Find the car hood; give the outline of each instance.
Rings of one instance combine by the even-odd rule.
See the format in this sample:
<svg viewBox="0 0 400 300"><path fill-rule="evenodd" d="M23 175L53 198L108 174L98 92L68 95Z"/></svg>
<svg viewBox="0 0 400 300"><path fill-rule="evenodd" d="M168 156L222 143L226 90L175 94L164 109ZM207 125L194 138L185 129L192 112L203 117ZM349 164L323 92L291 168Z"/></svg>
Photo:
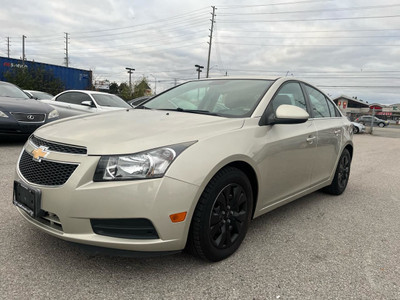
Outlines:
<svg viewBox="0 0 400 300"><path fill-rule="evenodd" d="M126 154L138 152L159 147L203 139L229 131L236 130L242 127L244 123L244 119L233 119L214 116L170 111L164 111L129 109L128 110L91 114L64 119L43 126L35 132L35 136L51 141L62 143L87 147L89 155Z"/></svg>
<svg viewBox="0 0 400 300"><path fill-rule="evenodd" d="M12 98L4 97L0 97L0 110L10 112L36 113L48 113L54 109L50 106L46 104L36 100L30 99Z"/></svg>

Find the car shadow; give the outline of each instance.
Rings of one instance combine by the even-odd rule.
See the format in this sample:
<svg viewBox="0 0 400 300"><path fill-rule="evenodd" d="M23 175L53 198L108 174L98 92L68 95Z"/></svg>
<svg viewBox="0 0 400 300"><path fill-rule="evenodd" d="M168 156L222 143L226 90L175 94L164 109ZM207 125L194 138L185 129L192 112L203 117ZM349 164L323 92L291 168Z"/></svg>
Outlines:
<svg viewBox="0 0 400 300"><path fill-rule="evenodd" d="M29 137L29 135L23 136L1 136L0 134L0 146L13 146L24 145L24 144L27 140Z"/></svg>

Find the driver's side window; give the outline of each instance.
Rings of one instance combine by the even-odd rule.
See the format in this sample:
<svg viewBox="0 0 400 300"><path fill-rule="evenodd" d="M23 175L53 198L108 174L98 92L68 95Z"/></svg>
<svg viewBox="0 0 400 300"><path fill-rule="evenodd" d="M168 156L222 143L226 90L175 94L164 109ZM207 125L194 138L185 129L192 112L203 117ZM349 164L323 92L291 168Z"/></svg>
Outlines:
<svg viewBox="0 0 400 300"><path fill-rule="evenodd" d="M307 108L305 99L301 88L299 83L295 82L290 82L283 85L275 96L272 101L272 107L275 113L277 111L276 110L279 106L284 104L297 106L307 111Z"/></svg>

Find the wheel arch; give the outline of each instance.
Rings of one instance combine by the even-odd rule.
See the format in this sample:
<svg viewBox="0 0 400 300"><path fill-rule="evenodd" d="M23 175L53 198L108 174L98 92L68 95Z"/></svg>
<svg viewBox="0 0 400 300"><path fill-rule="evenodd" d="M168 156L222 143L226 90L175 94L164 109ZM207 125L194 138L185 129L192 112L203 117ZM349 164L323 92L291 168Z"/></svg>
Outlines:
<svg viewBox="0 0 400 300"><path fill-rule="evenodd" d="M343 148L346 149L349 151L351 158L353 158L353 150L354 152L353 146L352 144L348 144Z"/></svg>
<svg viewBox="0 0 400 300"><path fill-rule="evenodd" d="M252 188L253 196L253 201L252 218L253 218L257 203L258 196L259 190L259 186L257 176L255 171L251 165L246 162L242 161L234 161L222 167L220 170L228 166L234 167L242 171L248 178L250 182Z"/></svg>

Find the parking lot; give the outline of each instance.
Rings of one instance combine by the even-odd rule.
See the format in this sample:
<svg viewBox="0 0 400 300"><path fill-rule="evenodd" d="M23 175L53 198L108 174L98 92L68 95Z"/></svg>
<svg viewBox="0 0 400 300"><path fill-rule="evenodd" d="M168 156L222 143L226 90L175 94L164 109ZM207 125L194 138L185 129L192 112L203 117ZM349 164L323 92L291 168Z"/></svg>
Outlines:
<svg viewBox="0 0 400 300"><path fill-rule="evenodd" d="M170 256L144 259L90 254L75 245L49 236L34 229L25 222L11 203L14 168L24 142L17 140L0 142L0 298L5 299L161 299L320 299L400 299L400 148L399 129L395 128L389 132L384 128L375 130L374 135L354 135L355 150L349 184L344 194L336 197L316 192L260 217L251 222L247 237L238 251L226 260L216 263L206 263L183 253Z"/></svg>

